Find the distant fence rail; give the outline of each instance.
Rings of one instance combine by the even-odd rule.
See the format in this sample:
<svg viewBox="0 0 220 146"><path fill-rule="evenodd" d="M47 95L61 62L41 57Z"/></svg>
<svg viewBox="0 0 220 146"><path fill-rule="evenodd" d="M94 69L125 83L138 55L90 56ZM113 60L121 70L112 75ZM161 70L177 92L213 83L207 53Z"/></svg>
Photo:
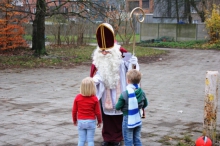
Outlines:
<svg viewBox="0 0 220 146"><path fill-rule="evenodd" d="M173 38L174 41L180 41L199 40L203 40L208 39L208 34L204 24L175 24L157 23L141 23L140 30L140 41L142 41L160 38L165 36Z"/></svg>

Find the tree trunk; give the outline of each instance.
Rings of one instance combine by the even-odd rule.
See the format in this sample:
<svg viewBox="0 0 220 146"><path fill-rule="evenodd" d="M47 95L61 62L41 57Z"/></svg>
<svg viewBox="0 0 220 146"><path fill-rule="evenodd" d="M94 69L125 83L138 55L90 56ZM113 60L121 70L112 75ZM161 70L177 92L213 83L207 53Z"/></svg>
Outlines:
<svg viewBox="0 0 220 146"><path fill-rule="evenodd" d="M32 36L32 50L36 50L37 46L37 42L36 44L37 38L37 30L36 17L34 18L36 19L34 19L32 27L33 27Z"/></svg>
<svg viewBox="0 0 220 146"><path fill-rule="evenodd" d="M35 51L34 55L39 56L43 55L47 55L45 47L45 17L46 5L45 0L37 0L36 10L36 14L34 22L35 20L36 22L36 35L33 35L33 40L32 40L34 45L34 49ZM35 27L35 25L32 26Z"/></svg>
<svg viewBox="0 0 220 146"><path fill-rule="evenodd" d="M203 11L199 13L200 19L201 17L201 22L205 22L205 13Z"/></svg>
<svg viewBox="0 0 220 146"><path fill-rule="evenodd" d="M188 0L184 1L186 2L186 6L185 9L186 7L186 12L188 20L188 23L191 24L192 24L192 19L190 7L191 5L190 6L190 1Z"/></svg>
<svg viewBox="0 0 220 146"><path fill-rule="evenodd" d="M57 41L57 45L61 45L61 39L60 35L61 27L59 23L58 28L58 32Z"/></svg>
<svg viewBox="0 0 220 146"><path fill-rule="evenodd" d="M175 3L176 7L176 11L177 23L179 23L179 11L178 0L176 0Z"/></svg>
<svg viewBox="0 0 220 146"><path fill-rule="evenodd" d="M78 46L83 45L83 33L81 31L77 36L77 44Z"/></svg>

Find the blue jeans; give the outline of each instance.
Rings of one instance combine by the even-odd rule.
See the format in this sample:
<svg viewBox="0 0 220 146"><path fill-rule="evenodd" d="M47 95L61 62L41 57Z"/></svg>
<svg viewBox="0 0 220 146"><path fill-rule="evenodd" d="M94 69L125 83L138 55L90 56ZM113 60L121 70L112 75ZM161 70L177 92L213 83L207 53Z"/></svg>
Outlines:
<svg viewBox="0 0 220 146"><path fill-rule="evenodd" d="M127 127L128 123L128 116L123 116L122 130L124 141L124 145L127 146L142 146L141 139L141 125L134 128L129 128Z"/></svg>
<svg viewBox="0 0 220 146"><path fill-rule="evenodd" d="M78 133L79 137L78 142L78 146L84 146L87 140L88 143L88 146L94 146L94 137L96 126L96 121L94 120L78 120Z"/></svg>

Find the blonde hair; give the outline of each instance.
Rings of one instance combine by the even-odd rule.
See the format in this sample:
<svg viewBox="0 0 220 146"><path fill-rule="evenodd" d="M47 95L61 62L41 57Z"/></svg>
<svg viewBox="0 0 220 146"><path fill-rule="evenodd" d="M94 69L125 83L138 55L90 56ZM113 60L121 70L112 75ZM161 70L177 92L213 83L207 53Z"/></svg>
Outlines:
<svg viewBox="0 0 220 146"><path fill-rule="evenodd" d="M140 83L141 78L141 74L138 70L134 69L129 70L126 74L127 80L129 80L132 84L136 84Z"/></svg>
<svg viewBox="0 0 220 146"><path fill-rule="evenodd" d="M91 77L87 77L83 79L81 83L80 89L80 93L84 96L89 96L96 95L96 89L93 79Z"/></svg>

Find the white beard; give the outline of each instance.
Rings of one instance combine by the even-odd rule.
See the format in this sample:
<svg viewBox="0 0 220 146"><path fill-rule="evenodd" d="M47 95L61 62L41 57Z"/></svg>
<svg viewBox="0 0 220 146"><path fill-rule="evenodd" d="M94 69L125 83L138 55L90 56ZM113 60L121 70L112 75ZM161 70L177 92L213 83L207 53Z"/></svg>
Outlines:
<svg viewBox="0 0 220 146"><path fill-rule="evenodd" d="M95 65L99 72L106 87L110 89L115 89L118 84L119 78L120 80L119 72L121 61L122 56L121 58L120 46L115 44L113 48L106 51L110 51L111 52L105 55L103 55L100 51L99 53L100 49L99 47L95 50L93 58L93 64Z"/></svg>

